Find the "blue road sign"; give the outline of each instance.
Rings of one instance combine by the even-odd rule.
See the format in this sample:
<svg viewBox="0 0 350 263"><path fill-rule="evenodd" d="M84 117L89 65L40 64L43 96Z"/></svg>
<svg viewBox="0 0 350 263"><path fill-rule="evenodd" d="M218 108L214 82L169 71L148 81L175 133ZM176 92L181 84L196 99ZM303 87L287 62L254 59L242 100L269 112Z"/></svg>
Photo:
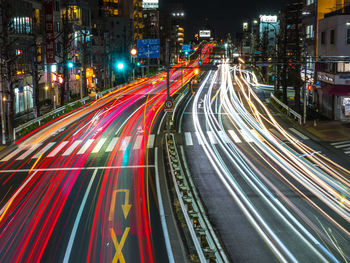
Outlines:
<svg viewBox="0 0 350 263"><path fill-rule="evenodd" d="M183 44L182 47L182 52L184 53L188 52L186 53L190 53L191 49L191 45Z"/></svg>
<svg viewBox="0 0 350 263"><path fill-rule="evenodd" d="M138 39L137 42L137 52L138 50L137 57L139 58L143 58L141 59L148 58L160 58L160 40L158 39Z"/></svg>

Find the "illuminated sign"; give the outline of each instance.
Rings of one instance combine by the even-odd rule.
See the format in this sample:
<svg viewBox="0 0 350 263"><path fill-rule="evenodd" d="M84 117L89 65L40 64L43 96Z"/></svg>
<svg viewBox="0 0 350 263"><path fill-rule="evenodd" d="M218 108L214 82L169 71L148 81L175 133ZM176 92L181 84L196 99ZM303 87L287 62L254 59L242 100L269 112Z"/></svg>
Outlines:
<svg viewBox="0 0 350 263"><path fill-rule="evenodd" d="M145 9L157 9L159 6L159 0L143 0L142 3L142 8Z"/></svg>
<svg viewBox="0 0 350 263"><path fill-rule="evenodd" d="M199 37L202 38L210 38L211 36L211 31L209 30L200 30L199 33Z"/></svg>
<svg viewBox="0 0 350 263"><path fill-rule="evenodd" d="M278 17L275 15L260 15L260 22L271 23L276 23L278 21Z"/></svg>

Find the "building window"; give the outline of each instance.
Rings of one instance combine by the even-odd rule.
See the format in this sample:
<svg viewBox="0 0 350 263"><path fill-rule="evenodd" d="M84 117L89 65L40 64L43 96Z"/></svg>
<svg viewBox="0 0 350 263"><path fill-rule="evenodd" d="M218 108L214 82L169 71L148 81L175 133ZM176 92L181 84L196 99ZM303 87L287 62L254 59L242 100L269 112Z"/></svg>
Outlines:
<svg viewBox="0 0 350 263"><path fill-rule="evenodd" d="M350 29L347 29L347 44L350 44Z"/></svg>
<svg viewBox="0 0 350 263"><path fill-rule="evenodd" d="M321 44L324 44L322 45L326 44L326 32L324 31L322 32L321 33Z"/></svg>
<svg viewBox="0 0 350 263"><path fill-rule="evenodd" d="M33 26L32 18L26 17L13 17L15 18L11 18L10 31L11 31L16 34L32 34L32 30Z"/></svg>
<svg viewBox="0 0 350 263"><path fill-rule="evenodd" d="M337 69L338 72L350 72L350 63L340 62L338 62Z"/></svg>
<svg viewBox="0 0 350 263"><path fill-rule="evenodd" d="M306 38L311 39L309 38L314 38L314 26L312 25L308 25L306 28Z"/></svg>
<svg viewBox="0 0 350 263"><path fill-rule="evenodd" d="M330 33L330 44L335 44L335 30L331 30Z"/></svg>
<svg viewBox="0 0 350 263"><path fill-rule="evenodd" d="M306 5L310 5L315 3L315 0L306 0Z"/></svg>

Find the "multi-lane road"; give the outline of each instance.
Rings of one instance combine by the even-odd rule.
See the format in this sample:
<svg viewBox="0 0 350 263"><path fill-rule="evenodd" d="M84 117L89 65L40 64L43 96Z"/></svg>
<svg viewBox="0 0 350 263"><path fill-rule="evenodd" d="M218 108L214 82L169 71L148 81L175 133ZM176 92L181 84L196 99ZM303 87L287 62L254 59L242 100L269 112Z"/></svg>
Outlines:
<svg viewBox="0 0 350 263"><path fill-rule="evenodd" d="M183 137L184 161L186 161L208 211L209 217L220 235L228 253L233 262L347 262L350 258L350 200L349 196L350 176L349 167L341 167L337 162L346 163L334 156L326 149L314 142L301 131L291 126L280 124L257 95L259 86L254 75L238 66L232 67L224 62L219 71L207 73L195 96L189 100L183 110L181 121L178 126L178 131Z"/></svg>
<svg viewBox="0 0 350 263"><path fill-rule="evenodd" d="M161 73L153 77L142 79L122 87L107 95L51 122L18 141L11 147L0 153L0 262L167 262L168 258L160 221L154 178L154 148L156 140L156 131L162 118L165 99L167 95L166 86L167 82L166 73ZM175 94L195 76L196 72L192 67L198 66L198 59L190 63L183 62L170 69L170 94ZM203 63L207 62L211 44L203 47L202 56Z"/></svg>

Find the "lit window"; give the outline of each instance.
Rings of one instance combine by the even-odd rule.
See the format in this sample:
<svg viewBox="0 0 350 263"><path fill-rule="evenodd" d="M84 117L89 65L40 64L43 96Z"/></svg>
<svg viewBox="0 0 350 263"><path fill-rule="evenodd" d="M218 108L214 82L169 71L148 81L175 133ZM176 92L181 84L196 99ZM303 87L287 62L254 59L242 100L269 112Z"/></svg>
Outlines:
<svg viewBox="0 0 350 263"><path fill-rule="evenodd" d="M309 38L314 38L314 26L312 25L308 25L306 28L306 38L311 39Z"/></svg>

